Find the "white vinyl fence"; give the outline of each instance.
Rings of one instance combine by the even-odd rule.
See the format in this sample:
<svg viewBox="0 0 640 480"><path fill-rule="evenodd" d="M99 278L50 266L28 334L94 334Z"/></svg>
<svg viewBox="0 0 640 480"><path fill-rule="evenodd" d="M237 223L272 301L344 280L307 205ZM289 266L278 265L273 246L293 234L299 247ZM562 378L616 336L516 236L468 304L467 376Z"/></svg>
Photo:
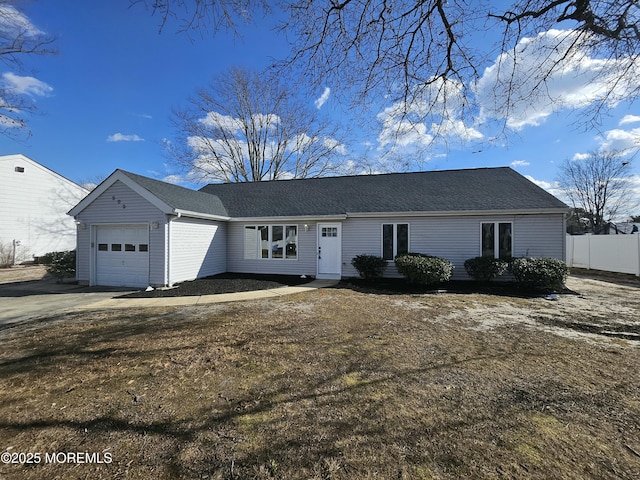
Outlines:
<svg viewBox="0 0 640 480"><path fill-rule="evenodd" d="M567 235L566 261L569 267L575 267L633 274L640 276L640 233L621 235L595 235L589 234L577 236Z"/></svg>

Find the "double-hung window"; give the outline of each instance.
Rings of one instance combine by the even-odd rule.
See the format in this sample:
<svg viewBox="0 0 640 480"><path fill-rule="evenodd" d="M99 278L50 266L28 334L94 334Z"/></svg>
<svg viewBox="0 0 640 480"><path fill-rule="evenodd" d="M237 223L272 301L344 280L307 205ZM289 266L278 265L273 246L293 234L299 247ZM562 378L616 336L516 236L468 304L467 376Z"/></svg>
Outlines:
<svg viewBox="0 0 640 480"><path fill-rule="evenodd" d="M297 259L298 233L297 225L246 225L244 228L244 259Z"/></svg>
<svg viewBox="0 0 640 480"><path fill-rule="evenodd" d="M386 260L393 260L397 255L407 253L409 250L409 225L405 223L406 224L382 224L382 257Z"/></svg>
<svg viewBox="0 0 640 480"><path fill-rule="evenodd" d="M481 225L481 232L482 238L481 240L482 256L490 256L495 258L506 259L512 257L513 247L513 241L512 237L513 225L511 222L483 222Z"/></svg>

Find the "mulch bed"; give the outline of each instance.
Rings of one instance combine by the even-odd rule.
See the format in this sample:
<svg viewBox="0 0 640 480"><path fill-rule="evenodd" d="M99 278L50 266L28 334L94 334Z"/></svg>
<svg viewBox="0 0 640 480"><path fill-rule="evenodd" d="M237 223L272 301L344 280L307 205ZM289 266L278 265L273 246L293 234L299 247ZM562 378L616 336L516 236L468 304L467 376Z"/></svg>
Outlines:
<svg viewBox="0 0 640 480"><path fill-rule="evenodd" d="M150 291L141 291L124 295L119 298L147 298L208 295L280 288L280 287L301 285L312 281L313 277L302 278L298 276L284 275L249 274L226 273L191 281L183 282L170 289L157 289Z"/></svg>
<svg viewBox="0 0 640 480"><path fill-rule="evenodd" d="M271 289L287 286L301 285L312 281L313 277L302 278L298 276L258 274L227 273L181 283L172 288L166 289L157 289L150 291L141 291L123 295L122 298L148 298L207 295ZM566 288L560 291L544 292L527 290L511 282L493 282L483 283L471 281L452 281L440 284L424 286L409 283L403 278L387 278L374 282L370 282L357 278L348 278L339 282L336 288L344 288L366 293L403 294L447 293L479 293L495 295L522 297L533 297L551 293L571 294L576 293Z"/></svg>
<svg viewBox="0 0 640 480"><path fill-rule="evenodd" d="M364 293L408 294L443 293L455 293L466 294L475 293L493 295L510 296L527 298L550 294L576 294L572 290L565 288L557 290L543 291L527 289L513 282L496 281L490 282L462 281L452 281L426 286L408 283L404 278L385 278L374 282L370 282L357 278L351 278L340 281L339 287L352 289Z"/></svg>

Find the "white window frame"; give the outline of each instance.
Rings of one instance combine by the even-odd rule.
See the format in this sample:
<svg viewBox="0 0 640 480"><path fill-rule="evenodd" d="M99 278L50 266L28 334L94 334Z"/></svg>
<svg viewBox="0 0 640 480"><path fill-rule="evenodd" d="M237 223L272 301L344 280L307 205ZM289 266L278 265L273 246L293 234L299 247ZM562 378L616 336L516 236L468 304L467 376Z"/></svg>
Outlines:
<svg viewBox="0 0 640 480"><path fill-rule="evenodd" d="M299 241L299 225L295 224L247 224L243 226L243 258L246 260L274 260L279 261L283 260L294 261L298 261ZM273 227L282 227L282 236L283 248L282 257L273 257L273 251L271 247L273 240ZM296 253L295 258L288 258L286 250L287 229L295 226L296 232ZM268 235L267 243L269 247L267 249L268 257L262 257L262 239L260 233L261 231L259 227L267 227ZM256 251L249 257L247 247L248 244L246 235L248 231L252 231L256 237L250 242L255 245ZM247 230L247 227L254 229L252 230Z"/></svg>
<svg viewBox="0 0 640 480"><path fill-rule="evenodd" d="M393 250L391 259L385 259L387 261L393 261L397 255L397 250L398 246L397 237L398 234L397 229L398 225L407 225L407 252L411 251L410 241L411 237L410 232L410 223L406 222L398 222L394 223L390 222L386 222L381 224L380 236L381 242L381 256L384 260L384 228L387 225L393 225Z"/></svg>
<svg viewBox="0 0 640 480"><path fill-rule="evenodd" d="M483 241L483 225L488 224L494 224L494 237L493 254L493 258L499 259L500 245L499 224L510 224L511 240L511 254L513 257L514 247L514 221L480 221L480 255L483 256L483 249L482 245Z"/></svg>

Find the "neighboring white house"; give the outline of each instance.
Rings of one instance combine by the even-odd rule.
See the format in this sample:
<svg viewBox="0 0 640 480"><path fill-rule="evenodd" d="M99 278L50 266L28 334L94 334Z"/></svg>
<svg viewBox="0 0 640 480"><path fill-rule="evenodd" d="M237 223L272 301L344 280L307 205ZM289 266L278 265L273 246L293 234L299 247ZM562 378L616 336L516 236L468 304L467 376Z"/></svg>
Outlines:
<svg viewBox="0 0 640 480"><path fill-rule="evenodd" d="M15 245L15 259L16 263L32 260L34 256L40 256L48 252L74 249L76 244L76 227L73 219L66 215L67 211L89 193L86 189L21 154L0 156L0 254L9 252L12 258Z"/></svg>
<svg viewBox="0 0 640 480"><path fill-rule="evenodd" d="M113 173L68 213L77 220L77 277L80 282L95 285L135 286L166 285L225 272L301 275L329 278L357 276L350 260L358 254L377 254L388 261L387 276L398 276L393 261L394 256L407 251L424 253L447 258L455 265L454 278L467 278L463 264L466 259L482 255L501 257L519 256L565 258L566 205L510 168L475 169L207 185L199 192L120 170Z"/></svg>

